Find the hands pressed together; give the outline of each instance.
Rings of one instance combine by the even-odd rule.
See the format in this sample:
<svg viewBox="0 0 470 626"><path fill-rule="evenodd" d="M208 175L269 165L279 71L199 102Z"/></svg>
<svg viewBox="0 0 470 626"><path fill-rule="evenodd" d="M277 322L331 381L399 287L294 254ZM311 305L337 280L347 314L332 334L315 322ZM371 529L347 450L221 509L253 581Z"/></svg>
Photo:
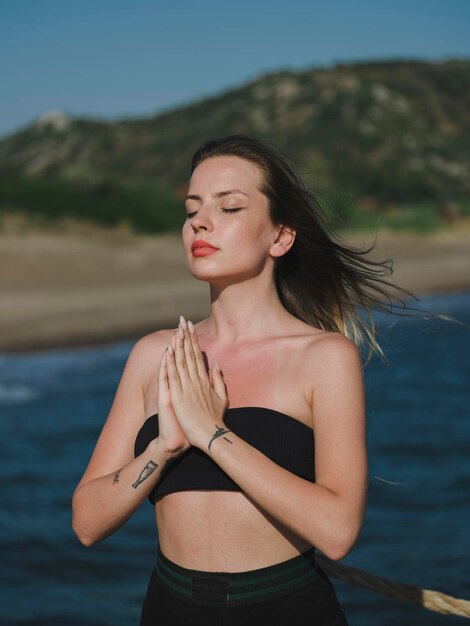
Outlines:
<svg viewBox="0 0 470 626"><path fill-rule="evenodd" d="M229 431L224 424L223 418L229 402L225 384L218 364L215 360L208 372L194 326L191 321L186 322L184 317L180 315L180 324L173 334L172 341L164 352L160 366L158 385L159 438L163 441L168 451L177 455L185 451L192 445L210 453L210 447L215 439Z"/></svg>

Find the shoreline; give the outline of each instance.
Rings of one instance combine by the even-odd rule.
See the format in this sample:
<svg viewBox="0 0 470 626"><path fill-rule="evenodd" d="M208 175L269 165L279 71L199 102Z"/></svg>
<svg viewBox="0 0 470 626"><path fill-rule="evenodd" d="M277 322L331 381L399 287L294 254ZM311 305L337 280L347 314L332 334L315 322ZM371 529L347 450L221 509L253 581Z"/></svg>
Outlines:
<svg viewBox="0 0 470 626"><path fill-rule="evenodd" d="M210 313L210 297L208 284L197 280L190 274L182 247L179 233L156 235L138 235L122 229L109 230L89 225L78 226L74 223L73 228L59 227L53 230L6 228L0 229L0 354L35 353L49 350L86 348L136 340L148 333L163 328L176 327L180 312L196 323ZM422 235L389 231L341 233L342 240L361 248L376 244L368 258L375 260L392 260L393 273L384 278L420 298L432 294L470 290L470 222L466 222L436 233ZM419 302L402 292L386 288L391 298L411 300L410 305L419 308Z"/></svg>
<svg viewBox="0 0 470 626"><path fill-rule="evenodd" d="M50 351L90 349L111 346L119 343L134 342L146 334L165 328L176 327L177 323L177 315L176 317L151 325L145 324L124 330L114 329L99 334L91 332L87 334L86 331L77 331L72 334L42 337L38 335L37 338L29 339L27 344L21 341L13 345L9 342L6 348L0 348L0 357L10 355L34 355ZM436 291L428 291L420 296L425 297L431 295L442 295L470 291L470 286L465 286L461 288L443 289ZM419 309L419 301L412 305ZM192 320L196 323L200 320L192 316Z"/></svg>

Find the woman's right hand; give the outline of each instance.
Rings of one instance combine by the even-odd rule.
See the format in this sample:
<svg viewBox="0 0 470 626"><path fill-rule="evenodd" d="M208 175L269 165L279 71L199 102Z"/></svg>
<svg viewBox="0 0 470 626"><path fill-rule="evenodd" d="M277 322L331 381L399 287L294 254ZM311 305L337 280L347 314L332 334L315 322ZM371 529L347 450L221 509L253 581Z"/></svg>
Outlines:
<svg viewBox="0 0 470 626"><path fill-rule="evenodd" d="M159 433L158 438L163 444L168 453L175 457L179 456L192 446L180 426L171 403L167 367L167 350L165 349L161 360L158 381L158 415ZM171 344L175 349L175 333L172 334Z"/></svg>

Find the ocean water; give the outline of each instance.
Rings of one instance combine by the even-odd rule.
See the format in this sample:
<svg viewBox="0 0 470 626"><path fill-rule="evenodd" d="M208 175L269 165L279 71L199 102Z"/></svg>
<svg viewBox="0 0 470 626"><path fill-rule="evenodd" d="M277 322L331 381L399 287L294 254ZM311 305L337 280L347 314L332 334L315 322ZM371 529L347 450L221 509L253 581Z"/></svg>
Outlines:
<svg viewBox="0 0 470 626"><path fill-rule="evenodd" d="M108 346L13 355L0 354L0 578L0 621L1 625L62 626L137 626L158 539L152 507L147 499L120 531L90 549L81 545L71 529L71 496L86 466L109 409L132 341ZM342 563L389 579L470 599L470 389L470 292L448 294L424 296L409 305L454 316L463 323L377 315L381 344L391 364L387 365L375 356L365 370L367 405L369 468L368 507L360 539ZM462 618L435 613L404 601L353 586L332 577L338 598L352 626L441 625L462 623Z"/></svg>

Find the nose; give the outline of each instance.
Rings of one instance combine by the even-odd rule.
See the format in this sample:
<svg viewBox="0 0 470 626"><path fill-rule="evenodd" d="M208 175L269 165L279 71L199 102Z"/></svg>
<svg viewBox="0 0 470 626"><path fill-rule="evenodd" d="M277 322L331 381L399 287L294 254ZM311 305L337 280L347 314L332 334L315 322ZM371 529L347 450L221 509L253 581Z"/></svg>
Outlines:
<svg viewBox="0 0 470 626"><path fill-rule="evenodd" d="M212 230L213 225L210 217L206 209L199 208L196 214L190 221L190 223L194 231L197 232L202 229L207 230Z"/></svg>

